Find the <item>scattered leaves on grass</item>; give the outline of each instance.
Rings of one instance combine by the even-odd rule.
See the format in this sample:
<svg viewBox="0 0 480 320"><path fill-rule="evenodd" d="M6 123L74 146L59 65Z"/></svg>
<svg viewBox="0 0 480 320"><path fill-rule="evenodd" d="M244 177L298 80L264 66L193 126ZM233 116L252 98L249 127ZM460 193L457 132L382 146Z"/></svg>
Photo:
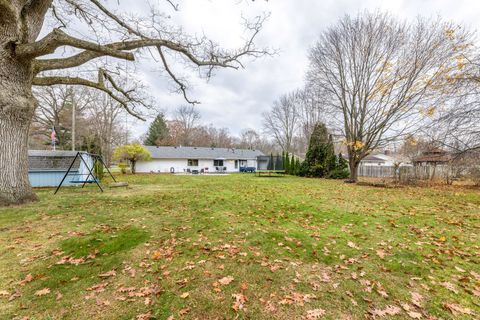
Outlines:
<svg viewBox="0 0 480 320"><path fill-rule="evenodd" d="M375 317L393 316L398 314L401 312L401 308L397 306L393 305L389 305L382 309L374 309L369 311L372 316Z"/></svg>
<svg viewBox="0 0 480 320"><path fill-rule="evenodd" d="M48 288L45 288L38 290L33 294L36 296L41 296L49 294L52 291Z"/></svg>
<svg viewBox="0 0 480 320"><path fill-rule="evenodd" d="M236 294L232 294L232 296L235 300L234 305L233 303L232 308L236 311L243 310L246 302L248 301L247 297L244 294L240 293L234 293Z"/></svg>
<svg viewBox="0 0 480 320"><path fill-rule="evenodd" d="M184 308L179 311L179 313L181 316L188 314L190 312L190 308L188 307Z"/></svg>
<svg viewBox="0 0 480 320"><path fill-rule="evenodd" d="M308 310L305 317L306 320L313 320L318 319L324 316L326 313L324 309L319 308L317 309Z"/></svg>
<svg viewBox="0 0 480 320"><path fill-rule="evenodd" d="M0 290L0 297L6 297L10 296L10 293L8 291L4 290Z"/></svg>
<svg viewBox="0 0 480 320"><path fill-rule="evenodd" d="M415 319L420 319L422 318L422 314L418 312L414 311L407 311L407 315L408 314L410 318Z"/></svg>
<svg viewBox="0 0 480 320"><path fill-rule="evenodd" d="M381 258L382 259L384 259L386 255L385 251L383 249L380 249L376 250L376 252L377 256Z"/></svg>
<svg viewBox="0 0 480 320"><path fill-rule="evenodd" d="M470 315L474 315L473 311L471 309L463 307L461 305L453 303L443 303L443 308L449 311L453 314L455 315L462 314Z"/></svg>
<svg viewBox="0 0 480 320"><path fill-rule="evenodd" d="M456 294L458 294L458 290L455 287L455 285L449 282L443 282L439 284L444 287L448 290L454 292Z"/></svg>
<svg viewBox="0 0 480 320"><path fill-rule="evenodd" d="M97 292L97 293L105 291L105 289L108 284L107 282L104 282L97 284L90 287L85 290L90 291Z"/></svg>
<svg viewBox="0 0 480 320"><path fill-rule="evenodd" d="M231 283L234 279L232 276L228 276L221 278L221 279L217 281L222 285L227 285Z"/></svg>
<svg viewBox="0 0 480 320"><path fill-rule="evenodd" d="M136 320L150 320L152 315L152 313L150 312L146 312L148 313L144 313L136 316Z"/></svg>
<svg viewBox="0 0 480 320"><path fill-rule="evenodd" d="M353 248L358 250L360 249L354 242L350 241L348 241L347 244L348 247Z"/></svg>
<svg viewBox="0 0 480 320"><path fill-rule="evenodd" d="M66 255L68 256L64 256L55 264L59 265L70 264L74 265L78 265L83 263L87 260L83 257L77 258L73 258L73 257Z"/></svg>
<svg viewBox="0 0 480 320"><path fill-rule="evenodd" d="M411 292L411 300L412 304L413 304L419 308L422 308L422 304L423 296L416 292Z"/></svg>
<svg viewBox="0 0 480 320"><path fill-rule="evenodd" d="M107 278L116 276L116 271L114 270L113 270L97 275L101 278Z"/></svg>
<svg viewBox="0 0 480 320"><path fill-rule="evenodd" d="M24 279L19 282L19 285L23 286L27 284L28 283L32 282L34 279L32 275L31 274L27 274Z"/></svg>

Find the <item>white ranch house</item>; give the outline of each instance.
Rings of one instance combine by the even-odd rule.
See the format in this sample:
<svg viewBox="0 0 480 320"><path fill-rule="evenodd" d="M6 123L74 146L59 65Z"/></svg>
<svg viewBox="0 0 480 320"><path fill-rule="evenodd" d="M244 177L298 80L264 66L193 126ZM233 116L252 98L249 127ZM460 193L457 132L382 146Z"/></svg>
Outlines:
<svg viewBox="0 0 480 320"><path fill-rule="evenodd" d="M258 150L223 148L199 147L165 146L144 146L151 153L152 159L148 161L138 161L136 165L136 171L140 173L173 173L196 172L214 173L219 172L239 172L240 168L249 167L257 168L257 157L264 154Z"/></svg>

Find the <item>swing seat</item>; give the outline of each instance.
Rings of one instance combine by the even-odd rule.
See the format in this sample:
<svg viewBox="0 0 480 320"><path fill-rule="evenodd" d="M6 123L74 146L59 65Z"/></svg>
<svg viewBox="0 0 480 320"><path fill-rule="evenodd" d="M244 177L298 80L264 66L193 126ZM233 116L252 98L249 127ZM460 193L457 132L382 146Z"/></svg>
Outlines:
<svg viewBox="0 0 480 320"><path fill-rule="evenodd" d="M86 183L94 183L97 181L93 180L78 180L74 181L70 181L70 183L78 184L83 183L81 184Z"/></svg>

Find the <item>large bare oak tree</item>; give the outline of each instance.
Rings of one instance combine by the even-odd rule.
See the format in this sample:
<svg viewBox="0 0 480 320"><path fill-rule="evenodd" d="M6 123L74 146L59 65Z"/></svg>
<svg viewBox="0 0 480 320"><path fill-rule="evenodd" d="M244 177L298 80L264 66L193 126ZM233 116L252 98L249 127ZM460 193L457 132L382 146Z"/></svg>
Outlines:
<svg viewBox="0 0 480 320"><path fill-rule="evenodd" d="M28 164L27 147L28 131L37 103L32 91L32 86L71 85L80 85L104 91L135 117L142 117L134 108L141 103L128 88L122 88L115 80L115 73L104 67L97 67L94 76L69 76L59 71L79 67L105 57L112 57L132 62L139 53L139 48L147 48L189 103L196 103L186 96L187 82L175 72L172 63L173 58L181 59L187 64L202 71L208 78L217 67L228 68L242 68L241 59L245 57L257 57L268 53L255 47L254 40L261 28L264 18L260 17L244 23L249 34L243 46L235 50L226 50L204 37L189 36L169 22L169 13L154 7L146 17L131 17L125 9L122 15L122 2L109 2L98 0L0 0L0 204L11 204L27 202L36 199L28 180ZM173 13L180 8L170 0L165 2ZM49 22L48 28L43 26L47 18ZM109 5L117 7L109 10ZM79 34L88 34L80 38ZM97 65L92 63L90 69Z"/></svg>
<svg viewBox="0 0 480 320"><path fill-rule="evenodd" d="M419 121L441 107L451 95L455 86L451 86L452 81L458 74L464 52L469 47L470 35L460 27L452 23L443 22L439 19L428 20L420 18L412 22L403 22L387 14L366 12L354 17L346 16L325 31L310 52L310 69L307 76L311 90L314 90L334 116L338 126L342 131L348 151L351 181L357 181L357 169L361 160L376 149L384 146L390 142L418 129Z"/></svg>

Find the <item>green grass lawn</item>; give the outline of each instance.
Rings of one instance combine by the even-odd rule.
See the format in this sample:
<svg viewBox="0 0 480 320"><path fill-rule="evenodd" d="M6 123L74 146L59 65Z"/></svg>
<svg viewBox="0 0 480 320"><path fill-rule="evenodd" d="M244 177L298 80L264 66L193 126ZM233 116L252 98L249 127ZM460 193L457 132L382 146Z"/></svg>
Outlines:
<svg viewBox="0 0 480 320"><path fill-rule="evenodd" d="M379 188L346 184L340 181L283 177L256 177L247 174L223 176L186 176L152 175L120 177L131 184L128 188L106 188L106 193L99 193L93 185L86 188L62 188L56 197L51 189L38 190L40 202L20 207L0 208L0 319L181 319L363 319L367 318L424 319L479 319L480 312L480 191L463 189Z"/></svg>

